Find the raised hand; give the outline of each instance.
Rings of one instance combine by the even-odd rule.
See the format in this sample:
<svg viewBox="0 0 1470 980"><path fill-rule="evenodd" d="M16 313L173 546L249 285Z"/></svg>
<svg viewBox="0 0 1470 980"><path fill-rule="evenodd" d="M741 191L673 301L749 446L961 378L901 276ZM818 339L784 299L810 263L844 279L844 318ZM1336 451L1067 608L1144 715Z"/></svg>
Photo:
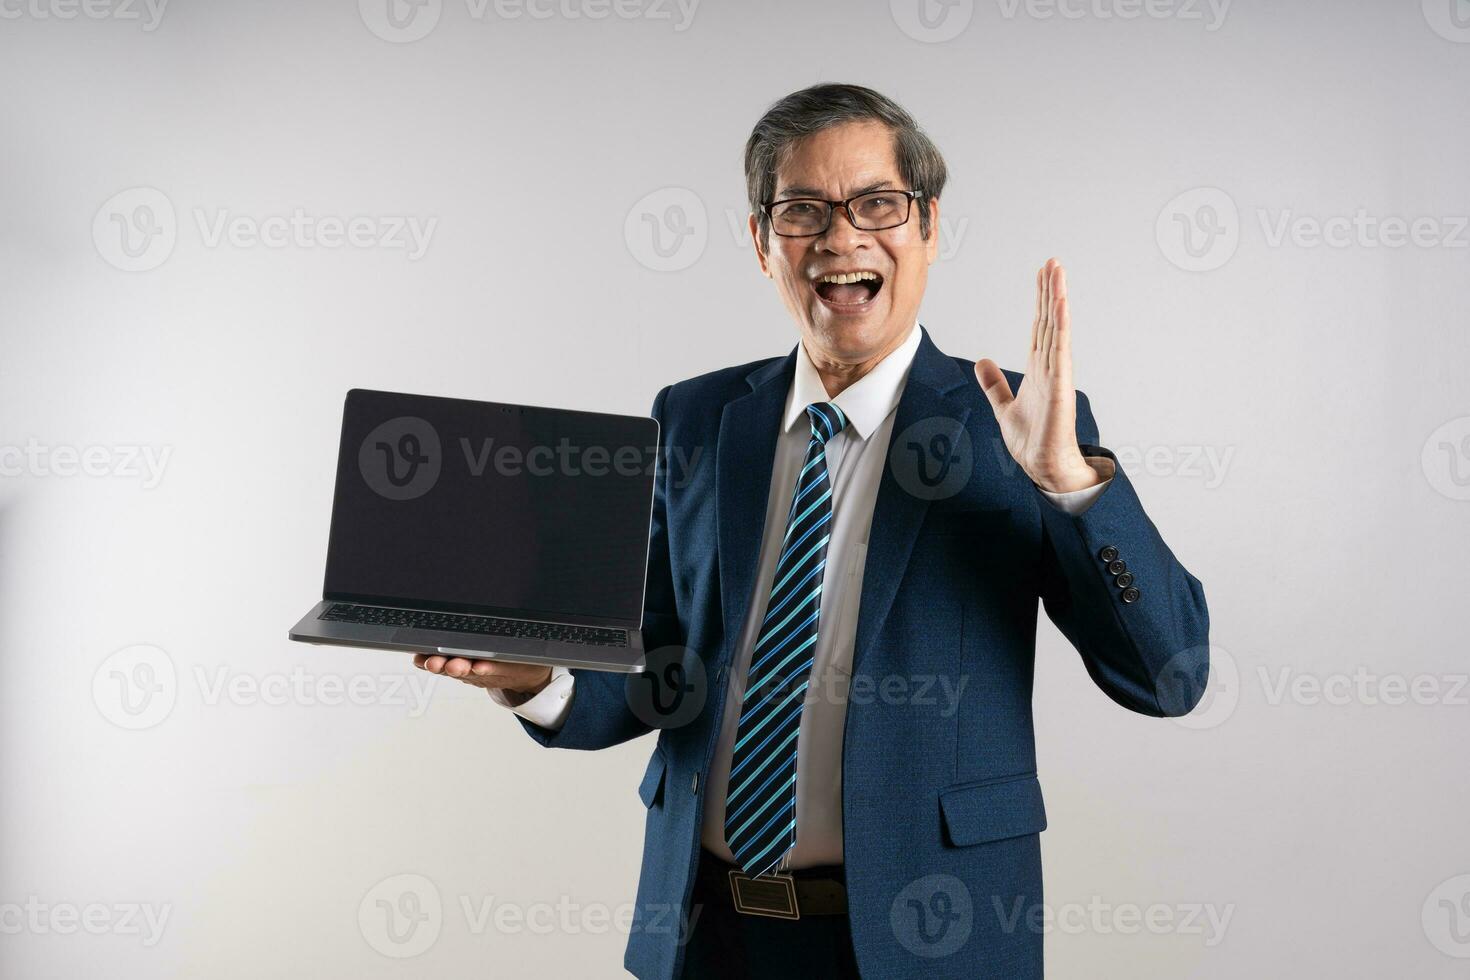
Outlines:
<svg viewBox="0 0 1470 980"><path fill-rule="evenodd" d="M1064 267L1053 257L1037 273L1037 298L1028 357L1019 395L1013 393L1003 373L992 359L981 359L975 366L976 376L995 413L1007 449L1031 480L1044 490L1061 493L1087 488L1100 482L1101 476L1084 459L1076 439L1076 397L1072 379L1071 334Z"/></svg>

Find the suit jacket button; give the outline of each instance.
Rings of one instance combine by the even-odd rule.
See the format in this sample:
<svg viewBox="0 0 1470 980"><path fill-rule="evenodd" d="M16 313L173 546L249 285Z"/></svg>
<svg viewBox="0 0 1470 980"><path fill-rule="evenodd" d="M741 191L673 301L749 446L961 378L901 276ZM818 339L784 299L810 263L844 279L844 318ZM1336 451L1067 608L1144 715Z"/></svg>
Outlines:
<svg viewBox="0 0 1470 980"><path fill-rule="evenodd" d="M1109 545L1103 547L1099 553L1099 558L1105 562L1111 562L1118 558L1119 553L1116 547Z"/></svg>
<svg viewBox="0 0 1470 980"><path fill-rule="evenodd" d="M1120 588L1126 588L1132 585L1135 579L1133 574L1129 572L1124 572L1116 576L1115 584Z"/></svg>
<svg viewBox="0 0 1470 980"><path fill-rule="evenodd" d="M1124 603L1133 603L1139 600L1141 596L1140 590L1135 587L1127 587L1121 594L1121 598Z"/></svg>
<svg viewBox="0 0 1470 980"><path fill-rule="evenodd" d="M1121 575L1127 571L1127 566L1125 561L1119 558L1110 561L1107 567L1109 573L1116 576Z"/></svg>

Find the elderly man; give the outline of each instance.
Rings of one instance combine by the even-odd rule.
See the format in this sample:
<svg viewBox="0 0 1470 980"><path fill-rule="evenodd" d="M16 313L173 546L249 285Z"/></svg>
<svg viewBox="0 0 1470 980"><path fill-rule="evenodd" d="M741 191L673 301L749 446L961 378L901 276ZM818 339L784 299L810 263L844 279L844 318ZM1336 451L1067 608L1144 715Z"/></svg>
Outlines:
<svg viewBox="0 0 1470 980"><path fill-rule="evenodd" d="M1072 387L1070 321L1065 270L1051 259L1037 272L1037 297L1024 375L942 353L916 318L937 247L944 160L905 110L869 88L824 83L781 98L755 125L744 154L755 256L795 322L800 340L788 355L723 369L663 388L652 405L667 448L710 462L675 480L659 469L643 625L648 648L672 649L679 669L634 676L417 655L418 666L485 688L544 746L596 750L660 729L639 793L648 810L643 865L625 966L639 978L1025 978L1042 976L1040 833L1047 824L1036 769L1031 706L1037 600L1079 652L1094 682L1125 708L1156 716L1184 714L1200 699L1208 668L1208 615L1202 588L1166 547L1109 450L1101 448L1087 398ZM698 703L665 726L651 716L641 682L655 674Z"/></svg>

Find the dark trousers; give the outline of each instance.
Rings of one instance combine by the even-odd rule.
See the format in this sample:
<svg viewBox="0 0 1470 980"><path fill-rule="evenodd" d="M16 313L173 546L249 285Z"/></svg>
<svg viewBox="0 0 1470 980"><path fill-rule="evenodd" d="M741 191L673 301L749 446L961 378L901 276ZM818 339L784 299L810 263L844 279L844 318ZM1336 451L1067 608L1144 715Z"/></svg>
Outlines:
<svg viewBox="0 0 1470 980"><path fill-rule="evenodd" d="M848 914L812 915L793 920L743 914L735 911L727 873L730 866L702 848L691 900L691 917L699 910L690 934L682 976L687 980L856 980L859 976L852 946Z"/></svg>

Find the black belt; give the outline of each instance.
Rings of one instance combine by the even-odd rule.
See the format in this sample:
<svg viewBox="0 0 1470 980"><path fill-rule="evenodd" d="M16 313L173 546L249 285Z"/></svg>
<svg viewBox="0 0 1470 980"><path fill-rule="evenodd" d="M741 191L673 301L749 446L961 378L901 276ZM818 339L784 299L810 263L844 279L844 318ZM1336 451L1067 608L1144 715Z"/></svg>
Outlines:
<svg viewBox="0 0 1470 980"><path fill-rule="evenodd" d="M848 910L844 871L841 865L810 868L753 877L702 847L697 872L708 880L710 895L728 896L732 907L738 913L796 920L805 915L829 915L846 914Z"/></svg>

